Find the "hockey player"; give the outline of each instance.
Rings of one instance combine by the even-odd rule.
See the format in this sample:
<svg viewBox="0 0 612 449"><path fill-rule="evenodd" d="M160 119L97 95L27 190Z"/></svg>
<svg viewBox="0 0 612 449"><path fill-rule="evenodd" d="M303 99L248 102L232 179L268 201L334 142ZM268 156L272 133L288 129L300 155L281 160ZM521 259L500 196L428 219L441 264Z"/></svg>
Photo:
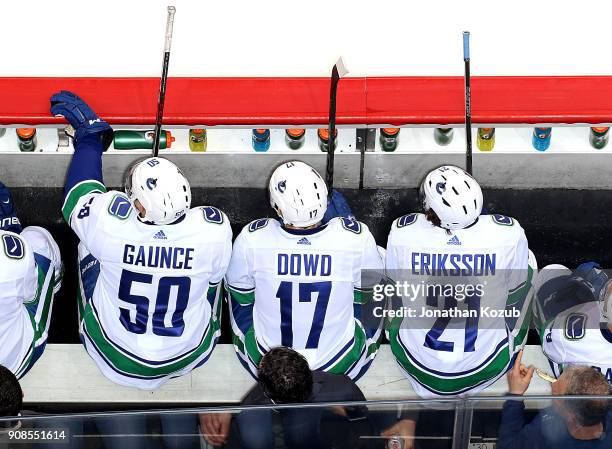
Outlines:
<svg viewBox="0 0 612 449"><path fill-rule="evenodd" d="M527 299L536 259L531 257L524 231L515 219L501 215L481 215L483 196L479 184L463 170L454 166L443 166L433 170L425 177L420 189L424 212L405 215L395 220L388 238L386 258L387 275L396 282L405 282L413 288L408 294L402 292L402 314L394 317L389 329L389 337L393 353L417 393L423 397L460 395L478 392L498 379L509 367L513 356L524 344L530 321L530 303ZM511 311L511 318L506 317L506 308Z"/></svg>
<svg viewBox="0 0 612 449"><path fill-rule="evenodd" d="M537 285L535 314L543 350L549 361L555 376L559 377L567 365L588 365L600 371L612 385L612 283L606 274L597 264L590 262L581 265L573 272L563 265L549 265L543 268L537 278Z"/></svg>
<svg viewBox="0 0 612 449"><path fill-rule="evenodd" d="M362 281L361 270L372 269L382 273L383 261L378 252L374 239L367 226L351 217L337 217L322 225L322 220L328 206L328 189L323 179L311 166L299 161L290 161L277 166L269 182L270 203L280 219L265 218L253 221L244 228L236 240L226 280L228 286L234 344L240 360L254 377L262 355L276 346L292 347L306 357L312 369L344 374L356 379L367 370L379 347L381 330L363 324L360 320L359 304L369 296L373 282Z"/></svg>
<svg viewBox="0 0 612 449"><path fill-rule="evenodd" d="M60 288L63 270L59 248L50 233L41 227L30 226L23 229L17 216L10 191L0 182L0 260L0 363L20 378L29 370L43 353L47 340L54 296Z"/></svg>
<svg viewBox="0 0 612 449"><path fill-rule="evenodd" d="M183 375L204 363L211 354L220 333L220 285L231 255L231 229L227 216L218 209L210 206L190 209L191 193L188 181L174 164L160 157L148 158L133 165L126 176L125 193L107 190L102 180L102 154L112 139L112 128L102 120L76 95L63 91L51 97L51 113L65 117L76 131L74 136L75 152L67 174L63 216L79 238L79 305L81 338L87 351L105 376L118 384L145 389L155 389L171 378Z"/></svg>

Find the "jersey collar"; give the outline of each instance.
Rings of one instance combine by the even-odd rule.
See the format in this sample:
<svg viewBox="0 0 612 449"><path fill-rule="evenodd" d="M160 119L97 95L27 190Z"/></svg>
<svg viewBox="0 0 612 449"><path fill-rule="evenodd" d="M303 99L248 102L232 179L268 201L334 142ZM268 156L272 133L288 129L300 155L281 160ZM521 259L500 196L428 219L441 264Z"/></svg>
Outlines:
<svg viewBox="0 0 612 449"><path fill-rule="evenodd" d="M177 224L181 222L185 219L187 214L185 213L175 221L171 223L162 226L168 226ZM145 221L141 219L139 215L137 215L137 219L142 223L146 225L155 226L161 226L157 224L149 221Z"/></svg>
<svg viewBox="0 0 612 449"><path fill-rule="evenodd" d="M287 228L283 225L281 225L281 229L287 233L294 235L312 235L322 231L327 228L327 224L323 225L322 225L315 228L307 229L291 229Z"/></svg>

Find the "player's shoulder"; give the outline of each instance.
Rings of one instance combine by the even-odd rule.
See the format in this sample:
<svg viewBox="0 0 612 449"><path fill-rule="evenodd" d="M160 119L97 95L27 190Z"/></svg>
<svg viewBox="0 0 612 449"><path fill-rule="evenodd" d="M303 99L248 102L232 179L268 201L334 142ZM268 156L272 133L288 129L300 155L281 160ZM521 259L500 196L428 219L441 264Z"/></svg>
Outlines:
<svg viewBox="0 0 612 449"><path fill-rule="evenodd" d="M32 251L27 241L18 234L8 231L0 230L0 259L2 262L2 269L0 272L0 278L5 279L11 279L21 277L24 271L31 264L32 256L31 258Z"/></svg>
<svg viewBox="0 0 612 449"><path fill-rule="evenodd" d="M431 223L427 221L425 215L421 213L409 213L396 218L393 222L391 231L398 230L406 230L413 231L417 229L424 229L427 225L431 228Z"/></svg>
<svg viewBox="0 0 612 449"><path fill-rule="evenodd" d="M257 242L267 241L271 236L279 231L281 227L281 225L279 221L273 218L261 218L253 220L243 227L239 236L240 241L245 242L249 242L254 245Z"/></svg>
<svg viewBox="0 0 612 449"><path fill-rule="evenodd" d="M132 203L127 195L123 192L111 190L106 192L92 194L89 199L85 201L80 210L76 211L76 218L83 218L91 214L92 209L96 211L101 219L107 219L112 222L124 222L137 213Z"/></svg>
<svg viewBox="0 0 612 449"><path fill-rule="evenodd" d="M207 225L211 225L213 227L226 226L230 226L230 221L227 215L220 209L213 206L206 205L204 206L194 207L187 212L187 219L198 221Z"/></svg>
<svg viewBox="0 0 612 449"><path fill-rule="evenodd" d="M326 226L336 232L343 234L347 238L361 239L366 238L372 234L366 224L352 217L335 217L328 222Z"/></svg>
<svg viewBox="0 0 612 449"><path fill-rule="evenodd" d="M492 214L488 215L481 215L474 227L480 233L485 232L494 235L496 239L500 239L517 240L524 237L524 231L518 220L509 216L500 214Z"/></svg>

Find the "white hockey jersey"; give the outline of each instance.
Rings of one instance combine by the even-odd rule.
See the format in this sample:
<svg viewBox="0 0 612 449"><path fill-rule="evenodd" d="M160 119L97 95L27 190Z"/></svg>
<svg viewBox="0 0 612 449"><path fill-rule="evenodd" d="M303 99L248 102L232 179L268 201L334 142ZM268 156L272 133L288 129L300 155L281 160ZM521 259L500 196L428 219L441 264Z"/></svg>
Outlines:
<svg viewBox="0 0 612 449"><path fill-rule="evenodd" d="M310 230L287 230L275 219L257 220L245 227L234 243L233 255L226 276L226 281L232 294L239 295L244 303L253 303L252 320L257 345L265 351L280 345L291 347L303 354L307 359L312 369L324 369L356 338L354 304L359 302L360 292L373 286L362 284L362 269L372 269L382 273L383 261L378 252L375 241L367 226L357 221L343 218L334 218L325 226ZM241 319L233 314L234 324Z"/></svg>
<svg viewBox="0 0 612 449"><path fill-rule="evenodd" d="M0 363L17 375L31 353L34 330L30 317L23 305L35 300L38 286L38 273L33 252L26 240L14 233L0 230L0 290Z"/></svg>
<svg viewBox="0 0 612 449"><path fill-rule="evenodd" d="M232 231L227 216L215 207L199 207L189 210L182 220L170 225L153 225L142 222L125 194L115 191L104 193L83 193L70 211L69 197L63 211L81 242L79 249L81 312L81 331L87 350L106 376L118 383L143 388L156 388L168 378L183 374L204 362L209 355L220 332L219 324L214 316L218 315L218 291L230 259ZM96 183L99 189L103 191L103 185Z"/></svg>
<svg viewBox="0 0 612 449"><path fill-rule="evenodd" d="M403 306L410 311L395 319L389 333L392 349L400 365L408 374L415 389L421 396L440 395L454 395L477 390L501 375L507 366L514 348L514 340L522 341L527 331L523 318L515 318L516 333L509 332L504 311L508 304L518 302L517 308L527 310L524 293L531 277L528 267L529 252L524 231L516 220L502 215L482 215L473 226L450 233L430 223L423 214L409 214L394 221L388 240L386 258L387 275L395 281L406 282L417 289L402 298Z"/></svg>
<svg viewBox="0 0 612 449"><path fill-rule="evenodd" d="M599 303L594 301L576 305L560 314L548 324L544 332L542 346L544 352L550 362L556 376L559 377L565 366L574 364L591 366L603 373L612 385L612 333L601 319Z"/></svg>

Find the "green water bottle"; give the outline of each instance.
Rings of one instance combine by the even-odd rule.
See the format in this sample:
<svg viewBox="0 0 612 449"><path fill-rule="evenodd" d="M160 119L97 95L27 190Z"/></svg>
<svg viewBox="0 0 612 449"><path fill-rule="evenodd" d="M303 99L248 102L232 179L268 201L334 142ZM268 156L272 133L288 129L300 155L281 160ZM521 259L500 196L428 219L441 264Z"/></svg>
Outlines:
<svg viewBox="0 0 612 449"><path fill-rule="evenodd" d="M114 133L114 148L118 150L143 149L152 149L154 140L155 132L154 130L141 131L129 130L116 130ZM162 130L160 134L160 139L159 148L162 149L171 148L171 145L175 140L170 131L166 131Z"/></svg>
<svg viewBox="0 0 612 449"><path fill-rule="evenodd" d="M608 144L609 138L609 127L590 127L590 143L594 148L598 149L602 149Z"/></svg>
<svg viewBox="0 0 612 449"><path fill-rule="evenodd" d="M35 151L37 144L36 128L17 128L16 131L18 143L20 151L25 152L31 152Z"/></svg>
<svg viewBox="0 0 612 449"><path fill-rule="evenodd" d="M382 128L380 131L380 139L379 139L382 151L389 152L395 151L399 142L399 138L400 128Z"/></svg>
<svg viewBox="0 0 612 449"><path fill-rule="evenodd" d="M305 140L305 129L301 128L290 128L286 130L285 141L288 146L293 150L297 150L301 148L304 144Z"/></svg>
<svg viewBox="0 0 612 449"><path fill-rule="evenodd" d="M434 128L434 136L435 142L439 145L444 146L450 144L453 138L453 128Z"/></svg>
<svg viewBox="0 0 612 449"><path fill-rule="evenodd" d="M318 141L319 149L323 152L328 152L329 148L329 132L328 128L319 128L317 134L318 132ZM338 130L334 128L334 150L337 150L337 144L338 140L337 136L338 134Z"/></svg>
<svg viewBox="0 0 612 449"><path fill-rule="evenodd" d="M190 151L195 152L205 152L207 148L207 133L205 129L189 129L189 143Z"/></svg>

